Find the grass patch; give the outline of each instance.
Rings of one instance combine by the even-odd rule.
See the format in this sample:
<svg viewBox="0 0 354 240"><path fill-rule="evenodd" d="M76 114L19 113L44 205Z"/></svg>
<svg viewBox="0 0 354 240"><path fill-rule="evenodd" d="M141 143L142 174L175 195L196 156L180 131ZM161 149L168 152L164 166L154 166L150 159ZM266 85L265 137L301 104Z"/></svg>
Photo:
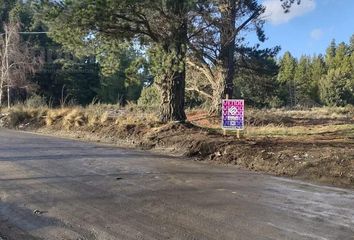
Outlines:
<svg viewBox="0 0 354 240"><path fill-rule="evenodd" d="M344 124L342 125L315 126L296 126L292 127L280 126L269 125L265 126L258 126L260 127L255 126L247 127L245 131L245 136L251 137L264 136L284 137L291 136L305 137L319 135L330 135L344 137L342 138L349 137L354 137L354 125L350 124Z"/></svg>

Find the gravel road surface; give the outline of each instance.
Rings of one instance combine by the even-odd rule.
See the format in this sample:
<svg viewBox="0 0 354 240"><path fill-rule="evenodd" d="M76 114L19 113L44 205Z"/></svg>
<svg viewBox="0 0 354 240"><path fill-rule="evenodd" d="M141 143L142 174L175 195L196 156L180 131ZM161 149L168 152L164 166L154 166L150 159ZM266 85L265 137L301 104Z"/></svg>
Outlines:
<svg viewBox="0 0 354 240"><path fill-rule="evenodd" d="M206 240L210 239L265 240L271 239L318 240L354 240L354 191L317 185L240 170L232 166L217 166L176 157L166 156L148 152L118 148L110 146L63 139L0 129L0 240L30 240L34 239L61 240L161 239Z"/></svg>

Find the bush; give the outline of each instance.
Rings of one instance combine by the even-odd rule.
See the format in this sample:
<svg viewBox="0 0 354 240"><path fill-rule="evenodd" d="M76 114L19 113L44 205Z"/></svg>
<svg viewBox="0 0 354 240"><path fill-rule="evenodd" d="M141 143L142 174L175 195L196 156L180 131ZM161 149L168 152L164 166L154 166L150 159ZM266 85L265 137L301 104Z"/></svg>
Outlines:
<svg viewBox="0 0 354 240"><path fill-rule="evenodd" d="M138 104L139 106L148 107L158 107L161 101L161 98L158 90L156 86L153 85L153 86L148 87L143 89L140 97L138 100Z"/></svg>
<svg viewBox="0 0 354 240"><path fill-rule="evenodd" d="M28 111L26 111L22 108L14 108L16 109L12 109L8 114L6 118L6 125L11 128L16 127L20 124L30 119L31 117Z"/></svg>
<svg viewBox="0 0 354 240"><path fill-rule="evenodd" d="M269 107L274 108L279 108L283 106L284 104L284 102L278 97L277 96L270 98L268 101Z"/></svg>
<svg viewBox="0 0 354 240"><path fill-rule="evenodd" d="M32 95L31 97L26 100L24 105L29 108L38 108L47 107L46 99L44 97L37 95Z"/></svg>

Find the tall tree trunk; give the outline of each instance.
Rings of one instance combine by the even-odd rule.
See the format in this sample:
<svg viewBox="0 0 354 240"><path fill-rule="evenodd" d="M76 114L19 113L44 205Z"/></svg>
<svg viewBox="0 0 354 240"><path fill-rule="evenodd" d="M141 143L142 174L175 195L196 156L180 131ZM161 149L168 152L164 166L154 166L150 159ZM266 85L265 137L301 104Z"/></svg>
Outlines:
<svg viewBox="0 0 354 240"><path fill-rule="evenodd" d="M168 66L160 84L161 86L161 95L160 120L163 122L173 121L184 122L186 119L186 115L184 110L185 104L185 89L186 67L186 46L188 38L187 19L185 8L186 1L175 1L171 1L173 9L176 13L176 15L181 17L183 21L175 23L177 24L171 32L173 33L165 42L163 48L162 48L168 59Z"/></svg>
<svg viewBox="0 0 354 240"><path fill-rule="evenodd" d="M10 88L11 86L10 80L9 57L9 52L10 36L8 26L6 26L5 33L5 66L6 72L5 77L6 75L7 93L7 98L8 108L10 108L11 102Z"/></svg>
<svg viewBox="0 0 354 240"><path fill-rule="evenodd" d="M184 102L185 93L184 88L185 90L185 71L181 72L174 72L172 76L165 79L162 85L162 99L160 110L160 120L163 122L173 121L177 121L181 122L185 121L186 117L184 110L185 100Z"/></svg>
<svg viewBox="0 0 354 240"><path fill-rule="evenodd" d="M238 1L232 0L222 0L223 4L220 5L221 19L223 20L220 29L221 50L220 55L220 59L224 74L225 78L224 90L223 97L227 97L232 98L233 96L234 86L233 82L235 73L235 34L236 28L235 24L236 14L236 2Z"/></svg>
<svg viewBox="0 0 354 240"><path fill-rule="evenodd" d="M6 67L5 62L5 57L7 53L7 29L6 24L4 28L6 34L5 34L3 39L1 39L1 55L0 53L1 61L1 66L0 85L0 108L3 104L4 88L5 83L6 85L5 73L6 69L4 68Z"/></svg>
<svg viewBox="0 0 354 240"><path fill-rule="evenodd" d="M184 111L185 103L185 80L186 76L185 71L185 46L178 42L174 46L171 50L171 44L168 48L165 48L166 54L171 54L173 59L168 70L164 75L160 84L161 95L160 118L162 122L174 121L178 121L182 122L186 120L186 116Z"/></svg>
<svg viewBox="0 0 354 240"><path fill-rule="evenodd" d="M0 83L0 106L1 108L3 101L2 103L3 93L3 81L1 78Z"/></svg>
<svg viewBox="0 0 354 240"><path fill-rule="evenodd" d="M0 83L0 107L2 106L3 102L3 92L4 88L3 90L4 86L4 61L3 56L1 56L2 60L1 58L1 68Z"/></svg>
<svg viewBox="0 0 354 240"><path fill-rule="evenodd" d="M10 90L10 86L8 83L7 88L7 103L9 109L11 106L11 99Z"/></svg>

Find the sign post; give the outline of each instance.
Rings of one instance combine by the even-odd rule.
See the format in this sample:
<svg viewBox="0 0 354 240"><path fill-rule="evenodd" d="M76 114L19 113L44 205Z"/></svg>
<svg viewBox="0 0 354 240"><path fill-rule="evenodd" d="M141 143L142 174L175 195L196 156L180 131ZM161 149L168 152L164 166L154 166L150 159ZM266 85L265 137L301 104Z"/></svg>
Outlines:
<svg viewBox="0 0 354 240"><path fill-rule="evenodd" d="M244 100L240 99L226 99L222 100L222 126L224 134L225 136L227 130L236 130L237 132L237 138L240 138L240 130L244 130Z"/></svg>

